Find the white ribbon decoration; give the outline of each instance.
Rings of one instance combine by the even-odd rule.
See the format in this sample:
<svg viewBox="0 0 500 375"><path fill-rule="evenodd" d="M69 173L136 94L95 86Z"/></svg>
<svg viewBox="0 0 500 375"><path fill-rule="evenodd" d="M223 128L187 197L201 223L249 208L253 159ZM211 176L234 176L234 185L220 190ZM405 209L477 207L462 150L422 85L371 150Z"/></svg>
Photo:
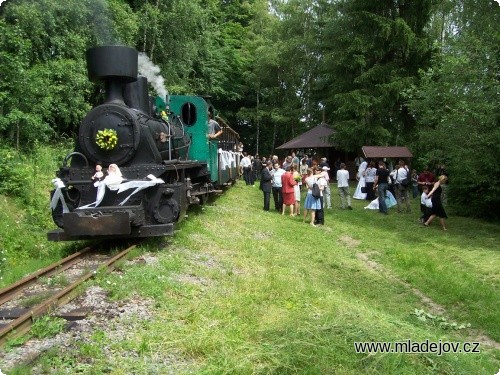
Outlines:
<svg viewBox="0 0 500 375"><path fill-rule="evenodd" d="M117 205L124 205L133 195L142 190L149 187L164 183L162 179L157 178L153 175L148 175L149 181L131 181L123 183L118 183L122 181L122 180L115 179L106 181L106 177L103 181L98 181L93 185L97 187L97 194L96 201L90 204L76 208L81 209L95 207L99 205L102 201L104 197L106 185L110 190L120 193L135 188L135 190L122 201Z"/></svg>
<svg viewBox="0 0 500 375"><path fill-rule="evenodd" d="M150 178L150 181L132 181L123 183L119 186L118 193L134 188L136 189L119 204L120 206L125 204L133 195L142 190L149 187L164 183L164 181L152 175L148 175L148 178Z"/></svg>
<svg viewBox="0 0 500 375"><path fill-rule="evenodd" d="M62 206L63 210L63 213L68 213L69 209L65 201L64 196L62 192L62 188L66 187L60 178L57 178L52 180L52 182L54 185L56 189L53 196L51 201L50 208L53 210L55 210L59 201L61 201Z"/></svg>

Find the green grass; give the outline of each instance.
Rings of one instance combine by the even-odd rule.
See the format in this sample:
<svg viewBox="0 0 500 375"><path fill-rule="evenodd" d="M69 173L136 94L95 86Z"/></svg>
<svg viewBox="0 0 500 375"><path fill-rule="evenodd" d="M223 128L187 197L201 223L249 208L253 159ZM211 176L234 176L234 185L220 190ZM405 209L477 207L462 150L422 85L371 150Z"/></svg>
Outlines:
<svg viewBox="0 0 500 375"><path fill-rule="evenodd" d="M339 211L336 189L332 189L333 210L326 210L325 226L314 228L298 219L262 211L262 192L239 182L224 195L202 209L192 210L167 246L164 239L150 240L142 249L157 251L158 262L133 266L100 281L114 299L125 299L135 294L154 301L154 319L148 321L132 320L128 335L120 340L108 338L101 330L95 340L70 353L50 352L41 359L42 367L55 374L76 370L79 362L78 372L88 374L157 374L170 373L189 374L495 374L500 367L499 351L489 346L486 337L500 342L498 303L499 225L450 215L447 232L441 231L437 222L432 228L424 228L418 222L418 201L413 202L414 214L397 214L393 208L387 216L363 209L367 202L353 201L354 211ZM433 341L481 342L480 354L356 354L354 348L354 341L403 341L409 339L415 342Z"/></svg>
<svg viewBox="0 0 500 375"><path fill-rule="evenodd" d="M62 332L66 324L66 320L62 318L58 318L49 316L44 316L34 320L33 324L30 330L29 335L37 338L42 338L53 337L58 333Z"/></svg>

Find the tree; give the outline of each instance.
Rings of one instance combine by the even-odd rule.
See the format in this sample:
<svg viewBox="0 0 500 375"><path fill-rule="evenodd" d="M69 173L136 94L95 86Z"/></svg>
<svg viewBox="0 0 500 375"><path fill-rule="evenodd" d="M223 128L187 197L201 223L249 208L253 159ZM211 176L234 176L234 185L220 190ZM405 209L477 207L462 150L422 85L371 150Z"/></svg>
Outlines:
<svg viewBox="0 0 500 375"><path fill-rule="evenodd" d="M0 106L3 116L0 120L0 131L12 141L26 146L35 141L46 141L61 133L73 133L82 117L88 112L91 95L91 85L88 81L85 65L84 54L87 47L107 43L116 43L116 37L114 30L119 30L122 40L130 40L134 32L134 17L126 17L131 9L118 0L104 1L95 2L90 0L57 2L46 0L25 0L17 2L9 2L4 5L0 27L2 31L0 46L1 70L4 78L0 84ZM116 29L113 23L113 15L125 18Z"/></svg>
<svg viewBox="0 0 500 375"><path fill-rule="evenodd" d="M267 154L274 150L278 117L282 108L275 102L279 97L278 93L280 86L279 80L280 74L279 70L278 53L281 43L276 33L276 19L267 12L267 2L259 0L258 5L254 7L255 13L253 18L248 25L248 38L242 50L249 67L242 75L245 87L237 117L238 130L247 142L247 150Z"/></svg>
<svg viewBox="0 0 500 375"><path fill-rule="evenodd" d="M496 218L500 218L500 176L496 173L500 151L500 133L498 103L499 84L498 79L500 51L500 36L498 32L500 13L498 4L493 1L463 0L458 3L452 14L453 33L449 33L441 41L441 53L433 61L432 67L422 72L422 80L420 86L409 92L410 105L418 125L418 135L416 147L420 155L426 155L423 161L430 163L436 162L445 163L450 174L450 201L460 214Z"/></svg>
<svg viewBox="0 0 500 375"><path fill-rule="evenodd" d="M432 52L431 43L425 31L425 27L430 17L432 8L432 0L407 1L351 0L343 0L329 7L329 21L325 26L325 31L322 37L322 63L320 75L315 83L315 96L325 104L327 114L336 131L334 136L336 144L347 150L355 150L365 144L380 145L404 144L411 136L414 124L413 118L409 113L402 92L415 82L419 68L425 67Z"/></svg>
<svg viewBox="0 0 500 375"><path fill-rule="evenodd" d="M20 88L17 82L24 76L24 71L29 67L29 53L31 49L31 44L23 38L21 30L17 27L10 27L4 20L0 20L0 35L2 36L0 40L0 74L2 78L0 81L0 131L4 138L8 139L19 147L20 140L21 124L24 120L24 113L17 108L19 95L12 95L12 89Z"/></svg>
<svg viewBox="0 0 500 375"><path fill-rule="evenodd" d="M260 2L260 9L251 24L249 51L251 62L250 69L243 75L250 89L239 113L240 117L246 119L243 123L247 125L243 134L247 134L252 144L258 145L257 151L267 153L274 152L275 147L291 139L311 126L316 125L319 116L317 103L310 101L310 84L315 75L315 69L318 65L317 40L321 30L321 18L322 10L315 1L293 1L272 1L270 11L268 2Z"/></svg>

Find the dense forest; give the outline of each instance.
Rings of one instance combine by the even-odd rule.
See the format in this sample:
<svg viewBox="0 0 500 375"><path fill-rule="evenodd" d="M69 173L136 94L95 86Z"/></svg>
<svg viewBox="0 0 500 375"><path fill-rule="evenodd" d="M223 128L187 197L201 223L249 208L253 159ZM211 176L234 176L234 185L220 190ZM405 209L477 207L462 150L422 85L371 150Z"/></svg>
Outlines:
<svg viewBox="0 0 500 375"><path fill-rule="evenodd" d="M160 68L165 87L171 94L209 94L221 114L240 134L249 153L270 154L276 147L324 120L335 130L333 141L340 149L357 152L362 145L406 145L413 151L416 166L445 164L450 175L450 201L462 214L494 218L500 217L500 176L495 158L500 154L499 92L500 5L494 0L193 0L6 0L0 6L0 130L2 148L14 148L26 153L36 143L48 144L74 136L80 121L91 106L99 100L99 89L88 81L85 65L85 49L96 45L119 44L135 47Z"/></svg>

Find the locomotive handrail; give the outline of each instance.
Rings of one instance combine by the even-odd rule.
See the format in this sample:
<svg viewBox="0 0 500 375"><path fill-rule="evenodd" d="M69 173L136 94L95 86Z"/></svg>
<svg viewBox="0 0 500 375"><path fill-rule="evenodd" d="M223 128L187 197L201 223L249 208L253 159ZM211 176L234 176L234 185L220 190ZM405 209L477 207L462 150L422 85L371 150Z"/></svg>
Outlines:
<svg viewBox="0 0 500 375"><path fill-rule="evenodd" d="M168 149L169 153L169 160L172 159L172 137L171 128L170 124L167 123L168 133L168 139L169 145Z"/></svg>
<svg viewBox="0 0 500 375"><path fill-rule="evenodd" d="M89 167L89 163L88 160L84 154L77 152L73 152L69 154L65 157L65 158L63 162L63 166L65 167L67 166L67 162L72 156L76 155L80 156L84 159L87 168Z"/></svg>

